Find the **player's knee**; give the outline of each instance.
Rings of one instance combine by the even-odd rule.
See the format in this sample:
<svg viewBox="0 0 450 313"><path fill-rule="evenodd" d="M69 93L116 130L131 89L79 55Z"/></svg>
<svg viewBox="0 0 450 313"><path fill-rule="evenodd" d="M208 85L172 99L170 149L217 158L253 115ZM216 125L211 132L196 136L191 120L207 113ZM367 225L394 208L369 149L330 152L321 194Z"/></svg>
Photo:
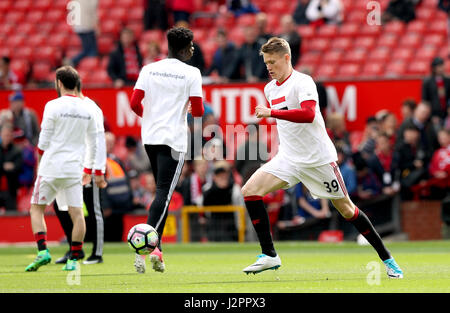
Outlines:
<svg viewBox="0 0 450 313"><path fill-rule="evenodd" d="M256 190L247 184L245 184L241 189L241 190L243 197L254 196L252 195L257 195Z"/></svg>
<svg viewBox="0 0 450 313"><path fill-rule="evenodd" d="M332 200L332 202L335 207L339 212L345 219L349 219L353 217L354 215L355 210L355 206L353 204L349 199L345 198L343 199Z"/></svg>

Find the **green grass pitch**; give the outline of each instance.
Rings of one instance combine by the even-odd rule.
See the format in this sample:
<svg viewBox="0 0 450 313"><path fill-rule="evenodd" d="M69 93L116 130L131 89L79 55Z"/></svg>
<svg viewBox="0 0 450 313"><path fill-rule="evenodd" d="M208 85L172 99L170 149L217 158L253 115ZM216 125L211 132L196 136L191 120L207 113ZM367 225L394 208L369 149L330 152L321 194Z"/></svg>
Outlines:
<svg viewBox="0 0 450 313"><path fill-rule="evenodd" d="M256 243L165 244L164 249L166 273L155 273L148 263L145 275L136 273L133 265L134 255L125 243L106 244L104 251L104 264L81 265L79 273L61 271L62 265L53 264L67 249L66 245L50 246L50 251L53 259L51 264L42 267L36 272L24 272L25 267L35 258L36 250L35 246L23 247L0 247L0 293L72 292L143 293L339 293L450 293L450 241L434 241L432 242L413 242L387 243L388 247L405 273L405 278L401 280L388 279L384 266L370 246L359 246L355 243L323 244L315 242L277 242L276 247L282 261L282 267L276 271L268 271L255 275L247 275L242 272L243 268L254 262L260 250ZM85 244L85 253L91 252L91 244Z"/></svg>

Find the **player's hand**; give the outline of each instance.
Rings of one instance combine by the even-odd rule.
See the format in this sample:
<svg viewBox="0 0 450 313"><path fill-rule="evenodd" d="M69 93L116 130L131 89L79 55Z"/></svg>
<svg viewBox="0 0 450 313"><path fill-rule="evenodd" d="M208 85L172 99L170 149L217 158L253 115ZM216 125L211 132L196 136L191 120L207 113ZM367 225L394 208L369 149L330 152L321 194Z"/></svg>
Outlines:
<svg viewBox="0 0 450 313"><path fill-rule="evenodd" d="M190 102L187 109L187 112L190 114L192 114L192 107Z"/></svg>
<svg viewBox="0 0 450 313"><path fill-rule="evenodd" d="M82 177L82 185L84 186L90 183L92 179L92 178L91 174L88 174L83 172Z"/></svg>
<svg viewBox="0 0 450 313"><path fill-rule="evenodd" d="M95 179L95 184L101 189L106 188L108 184L107 183L104 177L104 175L95 175L94 181Z"/></svg>
<svg viewBox="0 0 450 313"><path fill-rule="evenodd" d="M263 105L257 105L255 109L255 113L257 118L261 118L270 117L271 115L271 109Z"/></svg>

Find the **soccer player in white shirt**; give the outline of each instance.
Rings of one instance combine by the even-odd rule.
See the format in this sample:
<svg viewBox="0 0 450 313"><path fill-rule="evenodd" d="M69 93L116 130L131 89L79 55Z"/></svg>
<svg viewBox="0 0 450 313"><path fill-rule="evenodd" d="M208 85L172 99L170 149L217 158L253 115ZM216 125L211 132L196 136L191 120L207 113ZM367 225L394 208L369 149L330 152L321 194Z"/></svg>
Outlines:
<svg viewBox="0 0 450 313"><path fill-rule="evenodd" d="M260 50L269 73L273 80L266 85L264 91L270 106L258 105L255 110L257 118L276 117L279 140L279 149L276 156L256 171L242 188L245 204L257 234L261 246L262 252L257 261L243 270L247 274L251 273L255 274L268 269L278 269L281 265L281 261L275 250L271 236L268 216L262 199L266 194L281 188L289 188L300 182L304 184L315 198L329 199L344 218L352 223L374 248L385 265L389 277L402 278L403 273L384 245L379 235L365 214L354 205L347 193L345 185L336 162L337 158L336 150L326 131L324 121L319 109L317 90L314 82L310 76L297 72L292 68L289 45L284 39L272 37Z"/></svg>
<svg viewBox="0 0 450 313"><path fill-rule="evenodd" d="M202 80L200 70L184 63L193 56L193 34L191 30L181 27L175 27L168 31L167 35L169 55L166 59L146 65L142 68L135 86L131 101L131 107L136 114L142 117L142 125L141 129L142 141L150 161L156 184L156 195L150 207L147 223L157 230L160 240L158 246L150 255L150 260L155 271L163 272L165 268L161 250L161 241L164 227L168 212L168 206L182 170L187 149L188 132L187 121L188 110L195 117L203 116L204 110L202 99ZM135 268L140 273L145 273L145 256L135 255Z"/></svg>
<svg viewBox="0 0 450 313"><path fill-rule="evenodd" d="M80 78L76 70L69 66L65 66L56 70L56 78L55 83L59 98L50 101L45 105L38 145L39 161L37 177L32 196L30 214L32 226L39 252L35 260L27 267L25 271L35 271L41 266L47 264L52 260L46 244L46 225L44 215L44 209L58 196L59 205L67 205L73 224L71 251L71 256L62 270L76 270L86 228L82 207L83 200L82 191L82 180L89 174L83 173L83 163L84 153L87 145L90 151L87 160L88 167L92 168L96 154L96 136L97 130L93 114L84 101L77 97L75 90Z"/></svg>
<svg viewBox="0 0 450 313"><path fill-rule="evenodd" d="M104 175L106 167L106 149L103 113L100 107L92 100L88 97L84 96L81 90L81 82L77 86L76 91L76 95L85 101L89 108L93 110L97 128L97 151L94 163L93 168L89 168L89 162L88 158L90 153L89 149L86 149L85 156L85 165L84 172L89 175L84 175L83 188L83 198L88 214L85 218L86 222L87 232L91 234L93 244L92 253L82 264L94 264L103 262L104 222L100 199L100 189L107 186ZM73 225L70 216L67 211L57 205L58 201L58 196L54 205L54 209L66 236L70 248L71 245L71 236ZM56 260L55 264L66 263L70 256L70 249L63 257ZM96 183L91 183L93 172ZM80 259L84 257L84 253L82 249Z"/></svg>

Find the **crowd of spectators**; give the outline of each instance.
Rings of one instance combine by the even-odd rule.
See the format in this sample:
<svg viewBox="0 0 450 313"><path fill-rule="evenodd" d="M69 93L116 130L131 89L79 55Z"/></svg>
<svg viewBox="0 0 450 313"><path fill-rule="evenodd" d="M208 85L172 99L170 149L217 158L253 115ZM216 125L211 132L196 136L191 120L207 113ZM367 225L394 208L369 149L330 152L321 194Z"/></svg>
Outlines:
<svg viewBox="0 0 450 313"><path fill-rule="evenodd" d="M450 173L450 80L444 74L443 59L435 58L431 64L431 74L423 80L422 99L419 103L407 98L402 104L402 121L386 109L367 119L366 128L359 132L348 133L344 116L337 113L327 114L326 121L328 132L337 148L339 165L350 196L357 202L373 200L381 196L399 195L404 201L423 197L440 200L446 195ZM280 34L272 34L267 29L267 16L249 1L226 1L229 10L235 15L255 14L254 23L243 25L244 41L240 46L229 40L225 29L218 29L216 37L218 48L214 55L210 67L206 68L200 46L195 43L195 54L190 64L199 68L205 76L215 74L218 82L237 80L249 82L267 81L268 74L259 52L261 46L273 35L278 35L286 39L291 46L294 65L300 58L302 39L295 30L296 25L311 23L340 23L344 14L340 0L300 0L293 14L282 16ZM192 151L193 160L186 162L175 193L181 196L184 205L241 205L243 200L239 189L256 169L269 158L269 150L255 125L250 131L244 143L237 148L235 162L223 161L227 147L225 139L214 135L203 137L200 151ZM0 208L10 211L17 210L17 194L23 190L31 190L36 168L35 147L39 133L38 119L33 111L27 108L23 93L18 90L23 83L19 75L9 68L10 59L4 56L0 61L0 87L12 90L8 108L0 112L1 139L0 160ZM106 134L109 165L119 164L125 174L122 183L127 186L127 195L111 195L105 189L103 197L107 199L126 199L125 202L115 201L104 202L105 228L114 228L124 213L136 210L148 210L157 190L149 162L138 138L130 137L118 139L111 133ZM281 190L267 195L264 199L268 209L272 227L284 228L290 225L300 225L312 219L321 220L331 219L331 205L328 201L312 199L307 189L300 184L289 190ZM123 28L116 48L109 54L108 73L115 87L134 84L141 66L165 58L157 41L150 42L142 54L132 29ZM198 231L191 234L193 240L234 240L238 237L234 213L195 214L190 220ZM170 20L162 0L148 0L144 27L167 29ZM193 6L187 1L173 1L173 21L176 25L188 27ZM76 66L83 57L98 53L92 47L95 37L95 30L78 30L85 51L70 61ZM384 16L385 20L394 17L401 3L416 5L413 1L392 0ZM217 124L211 108L206 106L202 128ZM124 140L125 153L114 155L118 140ZM250 160L250 152L256 149L258 158Z"/></svg>

